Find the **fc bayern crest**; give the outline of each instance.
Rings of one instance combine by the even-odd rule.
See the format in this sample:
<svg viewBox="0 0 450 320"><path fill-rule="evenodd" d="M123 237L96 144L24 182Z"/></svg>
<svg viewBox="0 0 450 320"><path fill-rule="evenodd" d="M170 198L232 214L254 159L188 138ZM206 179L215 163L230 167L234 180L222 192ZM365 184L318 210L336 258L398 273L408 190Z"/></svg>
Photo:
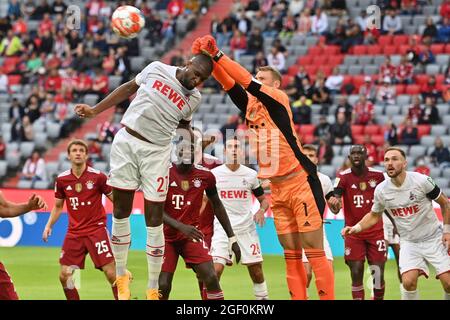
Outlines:
<svg viewBox="0 0 450 320"><path fill-rule="evenodd" d="M90 180L86 182L86 186L88 190L90 190L94 188L94 182Z"/></svg>
<svg viewBox="0 0 450 320"><path fill-rule="evenodd" d="M199 188L201 185L202 181L199 179L195 179L194 178L193 183L196 188Z"/></svg>
<svg viewBox="0 0 450 320"><path fill-rule="evenodd" d="M377 184L376 180L372 179L368 181L368 183L371 188L375 188Z"/></svg>
<svg viewBox="0 0 450 320"><path fill-rule="evenodd" d="M361 191L365 191L367 189L367 185L366 182L360 182L359 185L359 187Z"/></svg>
<svg viewBox="0 0 450 320"><path fill-rule="evenodd" d="M345 249L345 256L346 256L350 255L351 251L351 248L347 247Z"/></svg>

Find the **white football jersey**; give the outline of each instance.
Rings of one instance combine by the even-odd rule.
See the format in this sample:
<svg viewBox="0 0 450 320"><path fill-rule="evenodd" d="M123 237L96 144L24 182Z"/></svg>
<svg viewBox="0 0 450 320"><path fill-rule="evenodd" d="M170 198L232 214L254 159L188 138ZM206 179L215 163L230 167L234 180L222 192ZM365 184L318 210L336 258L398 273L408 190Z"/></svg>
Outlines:
<svg viewBox="0 0 450 320"><path fill-rule="evenodd" d="M164 64L160 62L152 62L135 77L136 84L140 86L135 97L128 108L123 117L121 123L126 126L135 131L153 143L159 145L168 145L174 137L176 128L181 120L191 120L194 112L199 108L201 95L198 89L189 90L182 86L176 77L177 67Z"/></svg>
<svg viewBox="0 0 450 320"><path fill-rule="evenodd" d="M322 188L324 196L324 197L329 194L329 193L334 191L333 185L330 178L322 173L320 172L318 172L318 176L321 183Z"/></svg>
<svg viewBox="0 0 450 320"><path fill-rule="evenodd" d="M385 208L394 219L401 239L414 242L428 239L436 235L442 227L433 208L432 201L427 194L435 200L440 196L441 192L437 187L432 178L416 172L406 172L406 179L400 187L395 186L390 179L385 180L376 187L374 195L374 203L371 211L378 213L383 213Z"/></svg>
<svg viewBox="0 0 450 320"><path fill-rule="evenodd" d="M220 198L227 212L232 227L235 232L247 230L254 225L252 210L252 191L260 186L256 171L243 165L240 165L239 169L235 171L230 170L225 164L223 164L211 170L216 178L216 186ZM219 223L216 217L215 219L215 224Z"/></svg>

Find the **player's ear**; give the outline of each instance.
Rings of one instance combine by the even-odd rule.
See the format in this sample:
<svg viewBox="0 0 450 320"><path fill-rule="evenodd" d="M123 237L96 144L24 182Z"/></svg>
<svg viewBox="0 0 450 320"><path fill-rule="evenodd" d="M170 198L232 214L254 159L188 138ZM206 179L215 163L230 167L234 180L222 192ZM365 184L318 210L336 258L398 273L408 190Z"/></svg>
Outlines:
<svg viewBox="0 0 450 320"><path fill-rule="evenodd" d="M274 87L278 89L280 88L281 84L282 83L278 80L274 80Z"/></svg>

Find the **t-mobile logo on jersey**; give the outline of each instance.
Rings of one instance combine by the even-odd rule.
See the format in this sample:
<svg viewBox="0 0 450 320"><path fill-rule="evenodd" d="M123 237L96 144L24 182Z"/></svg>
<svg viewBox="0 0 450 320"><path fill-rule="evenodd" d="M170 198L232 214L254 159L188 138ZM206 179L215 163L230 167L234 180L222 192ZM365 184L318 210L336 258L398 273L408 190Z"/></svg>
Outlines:
<svg viewBox="0 0 450 320"><path fill-rule="evenodd" d="M363 195L354 195L353 200L354 203L356 208L361 208L363 203L364 203L364 199Z"/></svg>
<svg viewBox="0 0 450 320"><path fill-rule="evenodd" d="M176 194L172 195L172 204L176 207L173 207L179 211L184 204L184 196L182 195L174 195Z"/></svg>
<svg viewBox="0 0 450 320"><path fill-rule="evenodd" d="M78 197L71 197L69 198L70 204L73 210L77 210L79 205Z"/></svg>

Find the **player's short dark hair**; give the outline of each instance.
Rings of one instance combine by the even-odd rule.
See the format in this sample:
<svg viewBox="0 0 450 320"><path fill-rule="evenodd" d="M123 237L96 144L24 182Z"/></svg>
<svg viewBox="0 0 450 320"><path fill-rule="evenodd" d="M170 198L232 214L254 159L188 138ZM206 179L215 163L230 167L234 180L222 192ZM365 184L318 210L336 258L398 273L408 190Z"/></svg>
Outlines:
<svg viewBox="0 0 450 320"><path fill-rule="evenodd" d="M312 144L306 144L301 147L305 150L307 150L312 151L316 153L317 155L318 150L316 146Z"/></svg>
<svg viewBox="0 0 450 320"><path fill-rule="evenodd" d="M199 64L205 67L208 74L211 74L213 70L213 62L211 58L207 55L201 53L193 57L191 61Z"/></svg>
<svg viewBox="0 0 450 320"><path fill-rule="evenodd" d="M280 81L280 85L282 81L282 76L280 72L276 69L270 66L263 66L258 68L258 72L261 71L267 71L271 72L274 79Z"/></svg>
<svg viewBox="0 0 450 320"><path fill-rule="evenodd" d="M86 152L87 155L88 151L88 147L87 143L83 140L79 139L75 139L71 141L70 141L67 147L67 152L69 155L71 147L74 145L78 145L83 146Z"/></svg>
<svg viewBox="0 0 450 320"><path fill-rule="evenodd" d="M392 147L388 147L385 151L385 155L388 151L398 151L406 161L406 155L405 151L401 148L400 147L390 146Z"/></svg>

